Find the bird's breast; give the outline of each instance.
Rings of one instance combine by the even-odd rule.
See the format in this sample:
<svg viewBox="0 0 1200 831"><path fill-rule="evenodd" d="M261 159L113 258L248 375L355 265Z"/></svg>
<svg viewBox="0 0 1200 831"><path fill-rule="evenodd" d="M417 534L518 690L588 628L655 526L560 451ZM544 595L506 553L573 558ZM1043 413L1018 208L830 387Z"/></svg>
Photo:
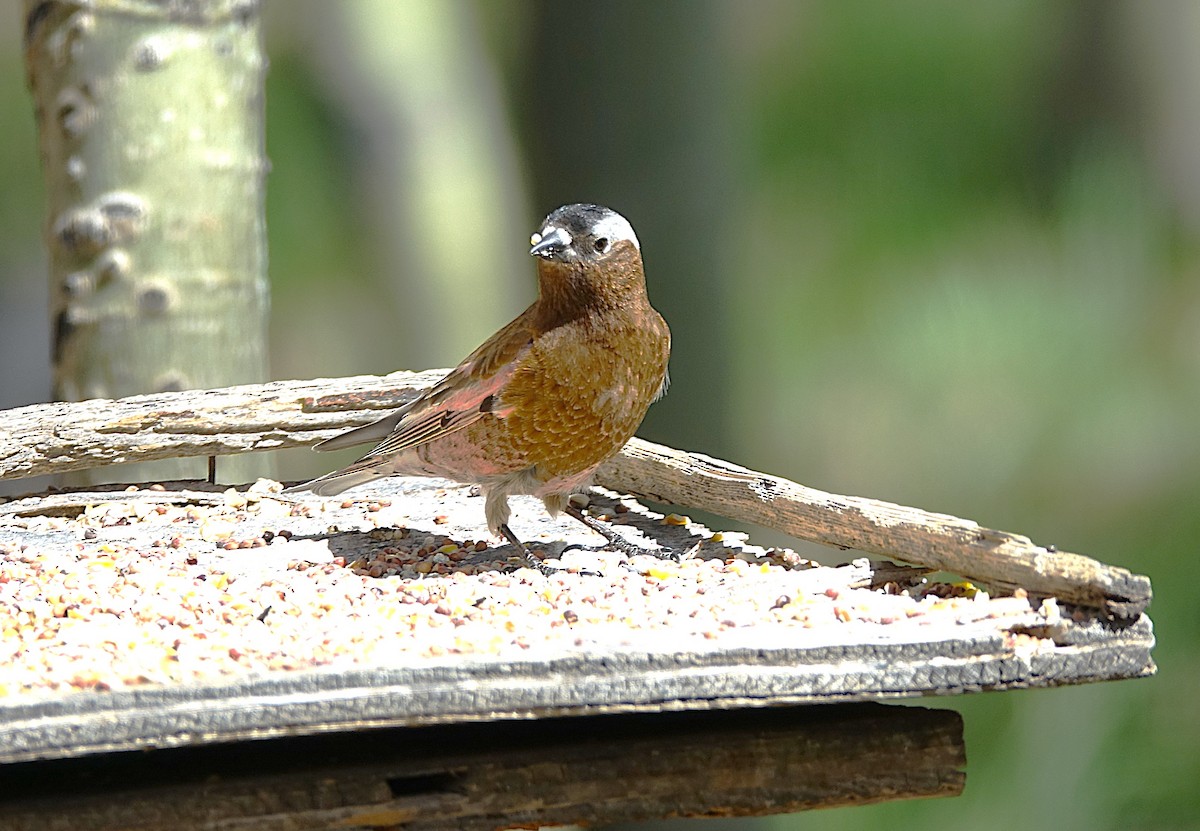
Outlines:
<svg viewBox="0 0 1200 831"><path fill-rule="evenodd" d="M666 368L667 346L661 334L626 315L607 319L593 319L562 327L537 341L500 396L510 410L501 421L513 448L549 476L568 476L593 468L617 452L634 433L661 386Z"/></svg>

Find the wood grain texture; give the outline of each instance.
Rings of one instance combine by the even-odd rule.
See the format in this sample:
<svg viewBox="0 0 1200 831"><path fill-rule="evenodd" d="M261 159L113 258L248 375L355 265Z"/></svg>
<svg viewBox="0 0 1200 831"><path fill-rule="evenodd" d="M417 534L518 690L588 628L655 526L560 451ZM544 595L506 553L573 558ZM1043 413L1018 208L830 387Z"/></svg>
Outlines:
<svg viewBox="0 0 1200 831"><path fill-rule="evenodd" d="M860 497L831 494L719 460L635 439L599 471L597 481L604 486L667 503L690 506L781 531L801 539L882 556L955 573L984 584L1055 596L1067 602L1102 608L1115 617L1134 618L1149 605L1152 595L1149 578L1083 556L1036 544L1025 536L983 527L974 521ZM297 381L106 400L36 405L0 413L0 478L16 478L139 460L187 456L231 454L306 445L377 418L381 412L402 405L441 378L445 369L426 372Z"/></svg>
<svg viewBox="0 0 1200 831"><path fill-rule="evenodd" d="M114 464L179 457L222 455L309 445L349 427L364 424L411 400L442 377L445 369L419 373L401 372L386 375L300 381L281 381L217 389L143 395L116 400L99 399L34 405L0 412L0 480L59 473Z"/></svg>

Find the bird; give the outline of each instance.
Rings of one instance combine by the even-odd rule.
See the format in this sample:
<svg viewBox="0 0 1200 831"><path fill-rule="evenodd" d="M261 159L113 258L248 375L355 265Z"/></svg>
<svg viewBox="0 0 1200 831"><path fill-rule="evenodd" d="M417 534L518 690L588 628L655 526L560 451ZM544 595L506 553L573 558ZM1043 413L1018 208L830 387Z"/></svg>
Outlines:
<svg viewBox="0 0 1200 831"><path fill-rule="evenodd" d="M636 432L650 406L667 391L671 333L665 320L649 303L640 243L629 221L614 210L593 203L566 204L548 214L530 240L539 290L534 302L418 398L387 416L320 442L315 448L328 451L378 441L371 451L346 467L288 489L327 497L379 478L393 475L438 477L481 487L488 531L514 545L528 564L545 572L547 568L510 529L510 495L539 496L552 518L563 512L605 537L611 546L629 554L645 552L572 504L569 497L587 487L599 465L615 455Z"/></svg>

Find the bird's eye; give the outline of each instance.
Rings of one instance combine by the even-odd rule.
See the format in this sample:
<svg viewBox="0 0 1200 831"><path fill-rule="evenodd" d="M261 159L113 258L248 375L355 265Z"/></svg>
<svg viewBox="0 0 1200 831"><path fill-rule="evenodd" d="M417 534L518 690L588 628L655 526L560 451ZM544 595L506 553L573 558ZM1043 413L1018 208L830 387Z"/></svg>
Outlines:
<svg viewBox="0 0 1200 831"><path fill-rule="evenodd" d="M602 254L607 252L610 247L610 240L606 237L601 237L594 241L593 246L595 251Z"/></svg>

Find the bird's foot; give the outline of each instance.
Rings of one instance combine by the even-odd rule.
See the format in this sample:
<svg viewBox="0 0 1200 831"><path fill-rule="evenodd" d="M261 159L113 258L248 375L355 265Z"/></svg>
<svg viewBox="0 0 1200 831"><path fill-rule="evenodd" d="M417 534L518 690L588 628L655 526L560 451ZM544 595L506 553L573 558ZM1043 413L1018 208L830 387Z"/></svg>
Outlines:
<svg viewBox="0 0 1200 831"><path fill-rule="evenodd" d="M581 509L573 505L568 505L563 511L607 540L606 544L595 546L587 546L580 544L569 544L563 551L577 550L592 551L615 550L629 557L645 555L677 562L681 561L681 556L671 548L663 547L643 547L624 538L613 527L583 513Z"/></svg>
<svg viewBox="0 0 1200 831"><path fill-rule="evenodd" d="M557 567L551 566L538 556L511 531L507 524L502 524L499 529L503 537L520 552L522 559L526 566L546 576L551 576L562 573L576 573L587 576L601 576L600 572L586 569L571 570L561 566ZM570 550L569 546L563 549L563 553Z"/></svg>
<svg viewBox="0 0 1200 831"><path fill-rule="evenodd" d="M628 558L639 556L648 556L677 563L682 560L682 556L673 549L666 547L643 547L615 535L607 542L594 545L587 545L580 543L573 543L566 546L561 553L565 554L570 551L579 551L596 553L607 551L616 551Z"/></svg>

